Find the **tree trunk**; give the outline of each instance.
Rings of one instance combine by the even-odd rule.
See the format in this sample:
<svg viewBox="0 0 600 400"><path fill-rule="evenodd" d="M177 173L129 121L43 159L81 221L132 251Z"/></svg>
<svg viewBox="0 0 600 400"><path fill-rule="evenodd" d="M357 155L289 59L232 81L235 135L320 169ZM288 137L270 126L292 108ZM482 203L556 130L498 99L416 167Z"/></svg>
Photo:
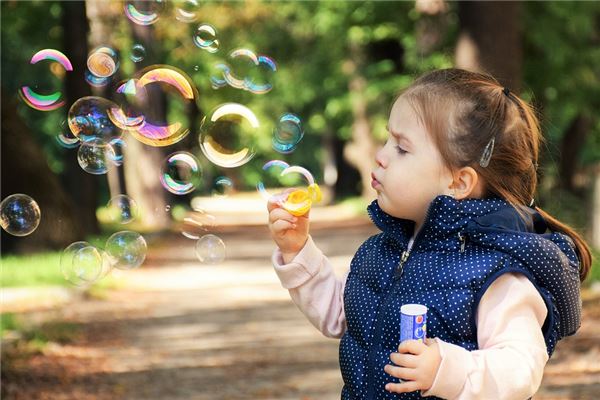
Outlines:
<svg viewBox="0 0 600 400"><path fill-rule="evenodd" d="M580 153L586 142L587 137L590 131L592 123L591 119L583 114L579 114L573 120L562 137L560 147L559 178L560 186L572 193L577 194L577 189L574 184L574 177L578 167L578 162Z"/></svg>
<svg viewBox="0 0 600 400"><path fill-rule="evenodd" d="M361 196L366 199L371 199L375 197L376 193L371 186L371 173L374 167L374 161L376 150L376 144L374 139L371 134L371 129L368 116L367 103L365 96L367 84L366 80L360 71L360 67L364 60L364 55L361 48L356 44L350 44L350 51L351 58L345 62L344 69L349 77L349 88L351 99L353 117L352 134L352 139L346 145L344 149L344 156L352 166L353 166L359 171L361 184Z"/></svg>
<svg viewBox="0 0 600 400"><path fill-rule="evenodd" d="M124 150L124 163L123 163L127 193L136 201L140 209L143 223L146 227L157 230L166 229L170 224L169 214L164 211L167 204L167 194L160 182L160 174L166 153L162 148L149 146L140 142L130 135L125 134L126 146ZM142 44L146 50L146 57L140 62L136 64L136 68L141 69L155 62L157 57L156 40L154 40L154 31L152 26L141 26L130 22L134 42ZM161 120L166 121L166 111L167 107L165 95L156 85L146 86L151 103L147 105L147 110L154 120Z"/></svg>
<svg viewBox="0 0 600 400"><path fill-rule="evenodd" d="M516 93L520 92L521 88L522 54L522 46L520 20L521 6L520 2L478 1L470 2L460 1L458 11L460 26L460 32L456 47L456 63L457 67L469 70L488 72L498 79L500 83Z"/></svg>
<svg viewBox="0 0 600 400"><path fill-rule="evenodd" d="M75 212L74 204L61 186L59 179L50 169L44 152L18 114L16 105L12 99L3 92L1 106L2 123L1 146L1 169L2 197L4 198L12 194L21 193L29 195L37 202L41 210L41 220L37 229L26 237L13 237L2 230L2 252L18 251L23 252L62 248L73 242L83 238L83 226Z"/></svg>
<svg viewBox="0 0 600 400"><path fill-rule="evenodd" d="M89 87L83 77L83 73L86 69L88 50L87 42L81 38L87 38L88 30L88 21L86 17L85 3L80 1L72 2L66 1L61 3L63 8L62 24L64 33L63 37L65 53L69 55L74 71L65 74L65 90L67 109L79 98L91 95ZM70 153L65 160L65 169L62 177L66 190L70 195L73 201L73 208L76 219L82 228L81 240L87 235L99 232L99 226L95 214L97 205L99 181L102 177L93 176L82 170L77 161L76 154Z"/></svg>

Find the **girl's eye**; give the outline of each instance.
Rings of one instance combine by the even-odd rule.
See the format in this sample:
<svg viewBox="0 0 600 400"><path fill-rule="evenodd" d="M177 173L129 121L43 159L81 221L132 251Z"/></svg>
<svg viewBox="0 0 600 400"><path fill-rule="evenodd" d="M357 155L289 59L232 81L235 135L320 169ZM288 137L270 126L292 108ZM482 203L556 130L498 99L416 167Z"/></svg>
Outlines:
<svg viewBox="0 0 600 400"><path fill-rule="evenodd" d="M395 146L396 150L397 150L398 154L402 155L407 153L408 152L404 150L404 149L399 146Z"/></svg>

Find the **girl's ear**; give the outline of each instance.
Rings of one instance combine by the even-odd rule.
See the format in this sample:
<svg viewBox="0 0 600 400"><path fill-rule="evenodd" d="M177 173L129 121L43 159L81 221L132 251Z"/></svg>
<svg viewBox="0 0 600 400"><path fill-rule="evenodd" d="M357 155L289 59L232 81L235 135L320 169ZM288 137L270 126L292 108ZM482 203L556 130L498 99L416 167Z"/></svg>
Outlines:
<svg viewBox="0 0 600 400"><path fill-rule="evenodd" d="M456 200L460 200L471 197L472 198L481 198L483 193L482 181L476 171L472 167L466 166L468 167L463 167L453 173L453 182L447 187L453 191L453 196Z"/></svg>

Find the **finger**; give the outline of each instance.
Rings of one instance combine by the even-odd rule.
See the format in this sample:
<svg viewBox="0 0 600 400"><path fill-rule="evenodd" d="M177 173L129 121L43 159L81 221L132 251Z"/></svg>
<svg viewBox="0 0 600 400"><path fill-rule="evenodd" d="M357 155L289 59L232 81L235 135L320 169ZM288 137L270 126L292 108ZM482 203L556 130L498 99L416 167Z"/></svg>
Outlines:
<svg viewBox="0 0 600 400"><path fill-rule="evenodd" d="M407 382L397 383L390 383L386 384L385 389L391 392L399 393L412 392L418 390L419 390L419 386L417 382L415 381L405 381Z"/></svg>
<svg viewBox="0 0 600 400"><path fill-rule="evenodd" d="M416 380L416 373L414 369L410 368L406 368L394 366L388 364L388 365L384 366L384 371L390 375L404 380Z"/></svg>
<svg viewBox="0 0 600 400"><path fill-rule="evenodd" d="M269 213L269 222L273 223L278 220L285 220L294 223L297 221L297 218L291 214L287 211L281 208L276 208Z"/></svg>
<svg viewBox="0 0 600 400"><path fill-rule="evenodd" d="M427 347L423 342L416 340L405 340L399 345L398 350L399 353L408 353L418 355L422 353Z"/></svg>
<svg viewBox="0 0 600 400"><path fill-rule="evenodd" d="M390 359L395 365L402 367L415 368L418 366L418 357L414 355L410 354L392 353L391 352Z"/></svg>
<svg viewBox="0 0 600 400"><path fill-rule="evenodd" d="M289 230L295 229L296 225L284 220L277 220L272 224L273 230L276 233L280 233Z"/></svg>

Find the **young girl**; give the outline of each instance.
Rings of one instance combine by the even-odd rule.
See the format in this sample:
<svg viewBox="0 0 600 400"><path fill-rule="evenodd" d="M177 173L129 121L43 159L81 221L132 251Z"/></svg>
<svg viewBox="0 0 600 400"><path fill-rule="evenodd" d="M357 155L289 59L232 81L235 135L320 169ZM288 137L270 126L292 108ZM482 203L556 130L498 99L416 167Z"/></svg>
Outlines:
<svg viewBox="0 0 600 400"><path fill-rule="evenodd" d="M389 139L376 156L372 184L378 198L367 208L371 219L382 232L368 239L355 254L345 279L335 278L330 264L308 235L309 216L295 217L273 203L269 203L269 228L278 248L272 257L276 272L298 307L325 336L340 338L340 365L344 383L342 399L407 399L431 396L449 399L525 399L537 392L545 364L561 337L574 334L580 325L580 281L586 277L592 263L589 249L578 233L534 205L540 136L538 123L529 105L489 76L457 69L433 71L416 80L394 103L388 122ZM400 306L413 303L427 305L427 341L400 341Z"/></svg>

